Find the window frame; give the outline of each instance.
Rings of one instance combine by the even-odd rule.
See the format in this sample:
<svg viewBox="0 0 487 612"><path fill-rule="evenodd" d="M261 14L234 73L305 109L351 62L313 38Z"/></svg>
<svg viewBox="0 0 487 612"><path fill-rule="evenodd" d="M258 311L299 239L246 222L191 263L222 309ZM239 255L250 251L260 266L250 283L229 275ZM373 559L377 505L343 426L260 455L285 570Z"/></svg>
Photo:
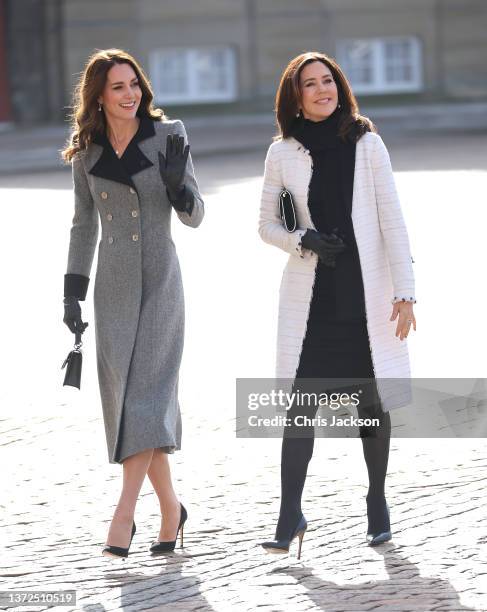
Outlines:
<svg viewBox="0 0 487 612"><path fill-rule="evenodd" d="M351 72L347 46L351 43L366 43L371 45L372 53L371 67L372 71L372 82L368 84L364 83L355 83L351 80L352 90L357 94L380 94L418 92L424 89L422 60L423 56L421 42L417 36L408 35L393 36L362 38L348 38L340 40L337 45L339 60L347 76ZM411 50L409 57L412 75L412 79L407 81L393 82L387 80L386 75L387 61L385 55L386 42L401 42L408 41Z"/></svg>
<svg viewBox="0 0 487 612"><path fill-rule="evenodd" d="M154 48L149 53L149 72L154 91L154 97L158 103L169 104L180 104L230 102L237 100L238 93L237 88L237 55L235 45L207 45L195 47L181 47L175 46ZM197 56L203 52L211 52L214 51L224 51L224 67L227 84L226 90L205 92L198 89L198 71ZM183 53L188 71L186 82L186 91L182 94L178 93L172 94L164 93L161 86L162 72L160 65L166 53Z"/></svg>

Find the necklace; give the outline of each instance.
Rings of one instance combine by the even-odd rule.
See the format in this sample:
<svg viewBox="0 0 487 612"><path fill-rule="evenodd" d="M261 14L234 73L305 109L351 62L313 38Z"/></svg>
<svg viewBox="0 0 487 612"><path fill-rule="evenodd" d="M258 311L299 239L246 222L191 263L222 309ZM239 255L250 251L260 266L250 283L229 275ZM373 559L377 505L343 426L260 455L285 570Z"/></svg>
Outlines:
<svg viewBox="0 0 487 612"><path fill-rule="evenodd" d="M115 146L113 147L114 149L117 156L120 157L120 153L119 152L123 144L126 143L130 142L130 141L138 130L138 126L133 134L128 136L121 140L119 140L116 136L114 131L111 131L110 141L111 140L113 139ZM113 146L113 142L112 145Z"/></svg>
<svg viewBox="0 0 487 612"><path fill-rule="evenodd" d="M124 142L128 139L126 138L127 139L118 140L118 139L113 132L112 137L115 142L115 147L114 147L116 155L120 157L120 155L119 151Z"/></svg>

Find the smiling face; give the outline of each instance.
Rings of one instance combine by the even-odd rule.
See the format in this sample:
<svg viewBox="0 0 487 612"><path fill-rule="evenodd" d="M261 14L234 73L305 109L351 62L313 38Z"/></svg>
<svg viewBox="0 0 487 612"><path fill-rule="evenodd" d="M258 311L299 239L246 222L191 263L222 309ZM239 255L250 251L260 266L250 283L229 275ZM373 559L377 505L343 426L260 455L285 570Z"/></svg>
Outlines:
<svg viewBox="0 0 487 612"><path fill-rule="evenodd" d="M314 61L305 65L300 74L299 85L301 93L300 107L305 118L314 121L320 121L331 115L336 108L338 103L338 92L336 83L330 70L327 65L320 61Z"/></svg>
<svg viewBox="0 0 487 612"><path fill-rule="evenodd" d="M122 63L113 65L108 71L106 82L101 96L96 100L103 105L104 112L108 118L117 119L131 119L135 117L138 108L142 97L142 91L138 82L137 74L129 63Z"/></svg>

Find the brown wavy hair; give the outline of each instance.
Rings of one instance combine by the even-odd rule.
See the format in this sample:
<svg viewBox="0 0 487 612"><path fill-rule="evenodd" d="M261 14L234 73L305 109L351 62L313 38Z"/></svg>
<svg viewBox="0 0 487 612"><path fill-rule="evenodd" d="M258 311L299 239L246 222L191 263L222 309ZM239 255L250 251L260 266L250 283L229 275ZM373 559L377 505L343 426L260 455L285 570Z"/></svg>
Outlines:
<svg viewBox="0 0 487 612"><path fill-rule="evenodd" d="M123 50L114 48L102 50L96 50L89 58L74 90L72 110L70 117L72 129L71 134L65 148L61 152L62 157L66 163L70 162L76 153L87 148L95 134L103 132L106 128L106 121L104 112L99 112L97 98L102 94L107 78L108 71L116 64L130 64L137 76L142 93L140 104L136 116L150 118L161 121L167 118L161 109L153 107L154 95L148 78L139 64L130 54Z"/></svg>
<svg viewBox="0 0 487 612"><path fill-rule="evenodd" d="M289 62L282 75L275 99L275 105L276 121L279 131L274 140L291 137L297 123L297 115L299 108L299 103L301 99L300 76L303 69L309 63L320 61L328 67L337 86L338 102L341 106L338 134L344 142L357 142L363 134L368 131L377 132L377 128L370 119L359 114L359 107L350 85L345 75L335 60L323 53L316 51L308 51L297 56Z"/></svg>

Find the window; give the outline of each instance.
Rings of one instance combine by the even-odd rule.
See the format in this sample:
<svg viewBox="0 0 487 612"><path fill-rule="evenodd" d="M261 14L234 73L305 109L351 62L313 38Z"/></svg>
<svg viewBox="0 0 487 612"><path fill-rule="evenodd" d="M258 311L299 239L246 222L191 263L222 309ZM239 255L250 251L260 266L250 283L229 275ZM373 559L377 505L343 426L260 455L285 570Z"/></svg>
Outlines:
<svg viewBox="0 0 487 612"><path fill-rule="evenodd" d="M236 99L236 66L234 49L230 47L205 47L201 48L185 48L159 49L151 52L149 58L150 73L156 101L160 103L191 103L232 101Z"/></svg>
<svg viewBox="0 0 487 612"><path fill-rule="evenodd" d="M341 40L338 46L338 52L339 60L352 86L355 93L380 93L420 91L422 87L421 50L418 39L414 37L383 38L348 40Z"/></svg>

